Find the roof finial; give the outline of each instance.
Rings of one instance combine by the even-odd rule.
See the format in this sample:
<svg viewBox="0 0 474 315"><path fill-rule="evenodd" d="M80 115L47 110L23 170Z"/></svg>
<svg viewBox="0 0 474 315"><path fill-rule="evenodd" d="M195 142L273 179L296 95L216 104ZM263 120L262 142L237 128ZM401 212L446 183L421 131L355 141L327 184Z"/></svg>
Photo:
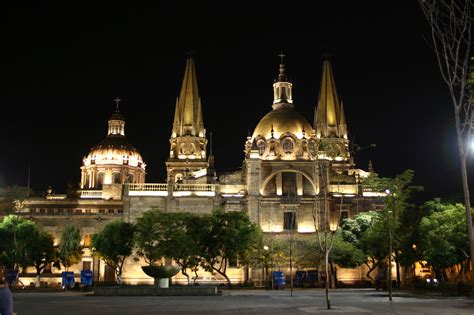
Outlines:
<svg viewBox="0 0 474 315"><path fill-rule="evenodd" d="M116 103L116 111L120 110L119 109L119 104L122 100L118 97L117 96L114 100Z"/></svg>
<svg viewBox="0 0 474 315"><path fill-rule="evenodd" d="M280 53L280 55L278 55L281 59L281 64L285 63L284 62L284 57L286 56L283 52L282 50Z"/></svg>
<svg viewBox="0 0 474 315"><path fill-rule="evenodd" d="M285 71L284 58L287 55L285 55L282 50L281 52L278 56L281 58L281 62L279 67L279 71L278 82L286 82L287 80Z"/></svg>

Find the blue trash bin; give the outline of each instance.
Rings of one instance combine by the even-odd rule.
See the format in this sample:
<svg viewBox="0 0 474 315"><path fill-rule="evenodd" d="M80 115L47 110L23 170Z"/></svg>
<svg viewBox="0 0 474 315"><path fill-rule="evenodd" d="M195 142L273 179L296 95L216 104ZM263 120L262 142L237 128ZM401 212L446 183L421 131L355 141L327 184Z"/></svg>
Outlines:
<svg viewBox="0 0 474 315"><path fill-rule="evenodd" d="M93 273L91 270L87 269L81 271L81 285L90 286L94 285L93 284Z"/></svg>
<svg viewBox="0 0 474 315"><path fill-rule="evenodd" d="M62 272L62 285L63 289L68 289L74 286L75 281L74 278L74 273L72 272Z"/></svg>
<svg viewBox="0 0 474 315"><path fill-rule="evenodd" d="M274 285L275 289L285 289L286 285L286 279L284 273L285 272L278 271L274 271L273 274L274 281Z"/></svg>

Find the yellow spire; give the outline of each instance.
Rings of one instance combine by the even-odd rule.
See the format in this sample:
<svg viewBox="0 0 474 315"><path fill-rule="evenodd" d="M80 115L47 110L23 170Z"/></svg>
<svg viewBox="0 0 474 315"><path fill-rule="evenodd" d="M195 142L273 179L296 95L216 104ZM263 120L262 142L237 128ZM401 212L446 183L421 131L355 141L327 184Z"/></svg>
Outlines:
<svg viewBox="0 0 474 315"><path fill-rule="evenodd" d="M193 59L190 56L187 60L184 77L175 113L175 121L173 125L173 135L178 136L190 135L195 136L203 135L204 131L202 117L202 112L200 102L195 68Z"/></svg>
<svg viewBox="0 0 474 315"><path fill-rule="evenodd" d="M340 111L339 128L339 135L347 139L348 137L347 129L347 125L345 115L343 104L342 100L341 103Z"/></svg>
<svg viewBox="0 0 474 315"><path fill-rule="evenodd" d="M329 135L339 136L340 111L340 105L336 90L332 68L329 60L327 58L323 63L323 69L320 93L318 104L315 115L315 124L316 133L321 136L331 136Z"/></svg>

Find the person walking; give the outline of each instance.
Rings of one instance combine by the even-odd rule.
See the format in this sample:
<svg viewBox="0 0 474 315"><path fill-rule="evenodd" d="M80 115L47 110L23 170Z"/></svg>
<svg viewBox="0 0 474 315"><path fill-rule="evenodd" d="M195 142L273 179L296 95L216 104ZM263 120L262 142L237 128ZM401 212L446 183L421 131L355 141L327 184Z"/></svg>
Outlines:
<svg viewBox="0 0 474 315"><path fill-rule="evenodd" d="M0 314L3 315L16 315L13 311L13 301L12 294L6 282L5 278L2 274L0 277Z"/></svg>

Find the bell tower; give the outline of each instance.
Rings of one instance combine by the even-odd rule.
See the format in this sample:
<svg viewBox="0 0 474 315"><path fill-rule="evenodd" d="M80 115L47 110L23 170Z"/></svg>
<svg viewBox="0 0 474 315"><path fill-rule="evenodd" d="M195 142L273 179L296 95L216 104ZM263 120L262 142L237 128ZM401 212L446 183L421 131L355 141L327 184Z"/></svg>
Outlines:
<svg viewBox="0 0 474 315"><path fill-rule="evenodd" d="M319 150L325 158L340 160L346 160L350 157L347 125L343 105L339 98L337 93L331 64L327 56L323 63L323 68L319 98L314 117L314 128L316 131L316 136L320 141Z"/></svg>
<svg viewBox="0 0 474 315"><path fill-rule="evenodd" d="M183 82L179 96L176 101L175 111L171 136L170 141L170 153L168 161L166 162L168 179L175 182L190 183L206 183L207 170L209 166L207 159L206 144L207 146L206 132L203 121L201 101L199 95L195 67L193 57L187 59Z"/></svg>

